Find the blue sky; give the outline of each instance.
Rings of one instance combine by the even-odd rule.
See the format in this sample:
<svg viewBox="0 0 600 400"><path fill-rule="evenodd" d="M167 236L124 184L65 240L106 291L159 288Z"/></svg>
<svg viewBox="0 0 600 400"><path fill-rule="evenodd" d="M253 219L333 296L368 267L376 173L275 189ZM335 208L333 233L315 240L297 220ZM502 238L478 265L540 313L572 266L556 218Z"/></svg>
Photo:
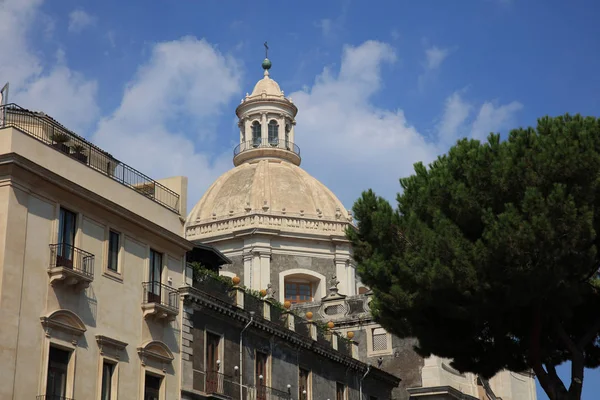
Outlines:
<svg viewBox="0 0 600 400"><path fill-rule="evenodd" d="M592 0L559 1L555 0L367 1L237 2L189 0L170 1L8 0L0 1L0 81L11 81L11 100L24 107L44 111L138 169L156 178L182 174L189 176L190 205L194 204L213 180L231 167L232 150L238 137L234 108L262 75L263 42L268 39L273 67L270 74L299 107L296 141L302 150L303 167L333 190L348 208L364 189L371 187L391 200L399 189L397 179L411 174L414 161L431 161L462 136L485 138L490 131L505 133L512 127L534 125L537 117L568 112L595 115L600 108L600 25L596 22L600 5ZM600 389L600 375L596 370L587 375L585 400Z"/></svg>

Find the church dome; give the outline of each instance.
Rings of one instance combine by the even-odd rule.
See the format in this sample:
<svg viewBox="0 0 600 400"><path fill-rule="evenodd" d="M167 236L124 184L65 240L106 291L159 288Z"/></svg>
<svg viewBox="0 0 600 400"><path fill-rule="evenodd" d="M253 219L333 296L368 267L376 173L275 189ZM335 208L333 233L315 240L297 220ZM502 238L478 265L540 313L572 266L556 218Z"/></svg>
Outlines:
<svg viewBox="0 0 600 400"><path fill-rule="evenodd" d="M265 70L265 74L263 78L257 82L250 96L252 97L259 96L263 93L270 96L283 96L283 94L278 83L274 80L270 78L267 70Z"/></svg>
<svg viewBox="0 0 600 400"><path fill-rule="evenodd" d="M327 187L302 169L292 163L276 159L260 159L253 162L246 162L223 174L207 191L188 216L187 226L208 223L212 221L238 217L250 214L258 214L297 217L328 221L348 222L351 218L341 202Z"/></svg>

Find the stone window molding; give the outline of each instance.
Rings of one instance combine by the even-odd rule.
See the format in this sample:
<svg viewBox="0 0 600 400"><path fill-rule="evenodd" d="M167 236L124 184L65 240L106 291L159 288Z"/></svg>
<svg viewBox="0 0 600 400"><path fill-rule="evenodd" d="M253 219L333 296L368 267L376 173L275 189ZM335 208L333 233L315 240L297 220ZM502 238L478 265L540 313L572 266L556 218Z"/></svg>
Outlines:
<svg viewBox="0 0 600 400"><path fill-rule="evenodd" d="M118 361L121 357L121 352L125 349L128 344L124 342L102 335L97 334L95 337L99 348L100 354L104 356L106 354L113 357Z"/></svg>
<svg viewBox="0 0 600 400"><path fill-rule="evenodd" d="M366 327L367 339L367 356L370 357L374 356L391 355L393 352L392 343L392 339L391 335L378 325L371 325Z"/></svg>
<svg viewBox="0 0 600 400"><path fill-rule="evenodd" d="M327 281L325 276L317 272L307 269L299 268L282 271L279 275L279 301L283 303L285 300L285 281L287 277L291 278L306 279L313 282L314 291L313 295L315 301L319 300L327 295L326 283Z"/></svg>
<svg viewBox="0 0 600 400"><path fill-rule="evenodd" d="M50 338L53 331L61 332L72 336L72 341L73 345L77 345L78 339L85 333L87 329L79 316L70 310L64 309L59 309L48 314L48 315L40 317L41 323L44 328L46 337Z"/></svg>
<svg viewBox="0 0 600 400"><path fill-rule="evenodd" d="M137 351L141 359L142 366L145 366L148 361L152 360L159 363L163 365L163 371L166 370L166 365L170 364L174 358L173 354L165 343L156 340L154 341L150 341L137 348Z"/></svg>

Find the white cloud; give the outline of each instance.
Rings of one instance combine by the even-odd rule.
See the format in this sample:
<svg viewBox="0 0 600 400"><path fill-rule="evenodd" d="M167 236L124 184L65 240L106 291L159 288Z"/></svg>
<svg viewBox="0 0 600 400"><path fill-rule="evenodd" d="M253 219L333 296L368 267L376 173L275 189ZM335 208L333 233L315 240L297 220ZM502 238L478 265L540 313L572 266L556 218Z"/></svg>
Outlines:
<svg viewBox="0 0 600 400"><path fill-rule="evenodd" d="M446 99L443 116L438 126L438 132L440 143L448 146L453 145L458 136L463 133L461 130L472 109L472 105L465 102L462 98L459 92L455 92Z"/></svg>
<svg viewBox="0 0 600 400"><path fill-rule="evenodd" d="M428 70L438 69L446 58L447 58L450 53L450 49L438 48L437 46L433 46L425 50L426 60L425 68Z"/></svg>
<svg viewBox="0 0 600 400"><path fill-rule="evenodd" d="M497 133L499 131L510 127L514 124L515 114L523 108L522 104L516 101L514 101L508 104L496 106L490 102L486 102L482 105L476 118L472 125L471 134L473 138L481 139L485 140L491 132Z"/></svg>
<svg viewBox="0 0 600 400"><path fill-rule="evenodd" d="M439 143L442 149L455 144L456 140L463 137L468 137L481 140L486 140L488 135L492 132L496 133L512 127L516 118L517 112L524 108L522 104L516 101L511 102L503 105L496 105L492 102L485 102L478 108L473 104L469 103L462 98L461 91L457 91L447 98L445 102L444 111L440 122L437 127L438 133ZM475 108L476 112L473 117L472 113Z"/></svg>
<svg viewBox="0 0 600 400"><path fill-rule="evenodd" d="M346 206L350 207L361 191L370 187L382 188L379 193L391 199L399 190L398 178L411 174L413 162L422 160L426 162L431 161L437 154L437 146L426 141L407 120L402 110L385 110L373 105L370 98L381 89L381 66L395 62L396 56L394 49L387 44L375 41L368 41L357 47L348 46L344 48L340 70L336 75L327 67L310 88L290 95L299 109L296 139L302 150L303 166L318 177L339 196Z"/></svg>
<svg viewBox="0 0 600 400"><path fill-rule="evenodd" d="M81 9L77 9L72 11L69 15L69 23L68 28L69 32L78 33L82 31L82 30L86 28L94 25L97 19L85 11Z"/></svg>
<svg viewBox="0 0 600 400"><path fill-rule="evenodd" d="M39 11L44 0L5 0L0 8L0 52L2 59L0 66L0 77L3 81L9 81L11 86L9 101L17 103L26 108L43 110L57 119L70 128L83 132L97 116L98 110L96 103L96 81L88 80L81 74L71 70L64 61L64 52L59 49L56 53L56 59L46 62L38 57L36 50L32 49L27 39L30 29L34 24L49 21L48 17Z"/></svg>
<svg viewBox="0 0 600 400"><path fill-rule="evenodd" d="M159 43L153 47L150 59L140 67L134 79L128 84L119 107L112 115L102 120L93 138L94 142L128 164L153 177L184 175L189 177L189 203L195 203L216 177L231 166L231 153L229 149L224 154L213 156L209 153L196 150L194 141L183 133L197 132L194 127L204 128L205 132L199 132L199 139L208 142L211 138L205 131L211 131L217 117L234 95L241 95L239 66L233 58L222 54L207 42L191 37L186 37L179 40Z"/></svg>

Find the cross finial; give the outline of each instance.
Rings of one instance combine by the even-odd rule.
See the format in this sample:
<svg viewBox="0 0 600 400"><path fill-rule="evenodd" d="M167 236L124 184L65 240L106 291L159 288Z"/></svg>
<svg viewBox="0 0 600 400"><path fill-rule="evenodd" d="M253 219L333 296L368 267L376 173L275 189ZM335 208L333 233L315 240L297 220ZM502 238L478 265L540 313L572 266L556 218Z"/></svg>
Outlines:
<svg viewBox="0 0 600 400"><path fill-rule="evenodd" d="M267 42L264 42L265 52L265 58L268 58L268 50L269 48Z"/></svg>

